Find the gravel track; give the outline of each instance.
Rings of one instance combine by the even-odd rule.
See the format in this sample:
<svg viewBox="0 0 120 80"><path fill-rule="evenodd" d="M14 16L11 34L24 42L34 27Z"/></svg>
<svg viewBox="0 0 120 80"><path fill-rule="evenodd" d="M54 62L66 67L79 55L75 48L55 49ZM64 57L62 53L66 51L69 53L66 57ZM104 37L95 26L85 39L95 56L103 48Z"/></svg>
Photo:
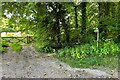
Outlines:
<svg viewBox="0 0 120 80"><path fill-rule="evenodd" d="M0 72L2 72L2 77L9 78L7 77L12 78L107 78L109 77L118 78L117 73L116 73L112 75L109 74L103 71L95 69L87 69L73 68L57 59L51 56L47 56L47 54L44 54L36 52L32 46L31 45L29 46L24 46L23 50L20 52L19 53L17 52L12 51L10 47L8 51L8 52L3 54L2 56L2 60L1 60L0 64L2 67L2 68L0 67ZM38 56L41 56L39 57L35 57L39 54L42 54Z"/></svg>

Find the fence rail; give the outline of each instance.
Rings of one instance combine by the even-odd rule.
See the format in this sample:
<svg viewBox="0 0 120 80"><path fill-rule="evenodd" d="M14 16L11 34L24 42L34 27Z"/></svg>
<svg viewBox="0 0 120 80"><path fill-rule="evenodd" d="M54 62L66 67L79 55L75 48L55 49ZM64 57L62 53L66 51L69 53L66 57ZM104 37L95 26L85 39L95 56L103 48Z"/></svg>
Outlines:
<svg viewBox="0 0 120 80"><path fill-rule="evenodd" d="M15 42L23 44L23 43L27 43L28 44L33 42L34 41L33 36L27 36L25 37L2 37L1 36L2 40L6 40L7 42L11 43Z"/></svg>

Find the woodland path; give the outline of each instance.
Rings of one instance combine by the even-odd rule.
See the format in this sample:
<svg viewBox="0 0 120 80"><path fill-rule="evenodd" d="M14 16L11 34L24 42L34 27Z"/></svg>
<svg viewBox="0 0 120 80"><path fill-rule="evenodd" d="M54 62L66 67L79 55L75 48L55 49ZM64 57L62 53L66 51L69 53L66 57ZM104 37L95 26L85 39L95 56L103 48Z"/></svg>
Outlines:
<svg viewBox="0 0 120 80"><path fill-rule="evenodd" d="M9 78L7 77L12 78L100 78L113 77L117 78L117 73L115 73L112 75L109 74L103 71L95 69L87 69L73 68L57 59L51 56L48 56L48 54L44 54L36 52L34 48L30 45L31 46L24 46L23 50L21 52L17 53L11 50L11 48L9 48L8 52L2 55L2 62L1 60L0 64L2 67L1 69L0 67L0 72L2 72L2 77ZM38 56L39 53L39 58Z"/></svg>

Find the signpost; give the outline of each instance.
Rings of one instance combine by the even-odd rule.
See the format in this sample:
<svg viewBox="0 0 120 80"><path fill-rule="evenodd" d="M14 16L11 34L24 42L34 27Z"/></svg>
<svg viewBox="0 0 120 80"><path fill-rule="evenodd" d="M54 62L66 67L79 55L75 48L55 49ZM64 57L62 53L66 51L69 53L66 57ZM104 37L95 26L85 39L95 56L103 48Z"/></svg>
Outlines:
<svg viewBox="0 0 120 80"><path fill-rule="evenodd" d="M99 29L98 28L94 28L94 32L98 34L96 35L97 37L97 51L98 53L98 48L99 44L98 46L99 40Z"/></svg>

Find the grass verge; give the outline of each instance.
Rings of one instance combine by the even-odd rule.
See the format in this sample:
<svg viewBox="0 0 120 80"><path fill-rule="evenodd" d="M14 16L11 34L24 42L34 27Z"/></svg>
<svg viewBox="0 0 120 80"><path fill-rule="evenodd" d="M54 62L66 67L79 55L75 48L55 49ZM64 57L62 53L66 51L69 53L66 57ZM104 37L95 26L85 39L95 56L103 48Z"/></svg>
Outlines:
<svg viewBox="0 0 120 80"><path fill-rule="evenodd" d="M66 57L61 57L63 58L55 56L56 57L62 61L66 63L72 67L77 68L105 68L112 69L113 70L118 69L118 57L110 56L103 56L105 57L101 56L94 56L96 57L90 56L85 58L79 59L70 58Z"/></svg>

